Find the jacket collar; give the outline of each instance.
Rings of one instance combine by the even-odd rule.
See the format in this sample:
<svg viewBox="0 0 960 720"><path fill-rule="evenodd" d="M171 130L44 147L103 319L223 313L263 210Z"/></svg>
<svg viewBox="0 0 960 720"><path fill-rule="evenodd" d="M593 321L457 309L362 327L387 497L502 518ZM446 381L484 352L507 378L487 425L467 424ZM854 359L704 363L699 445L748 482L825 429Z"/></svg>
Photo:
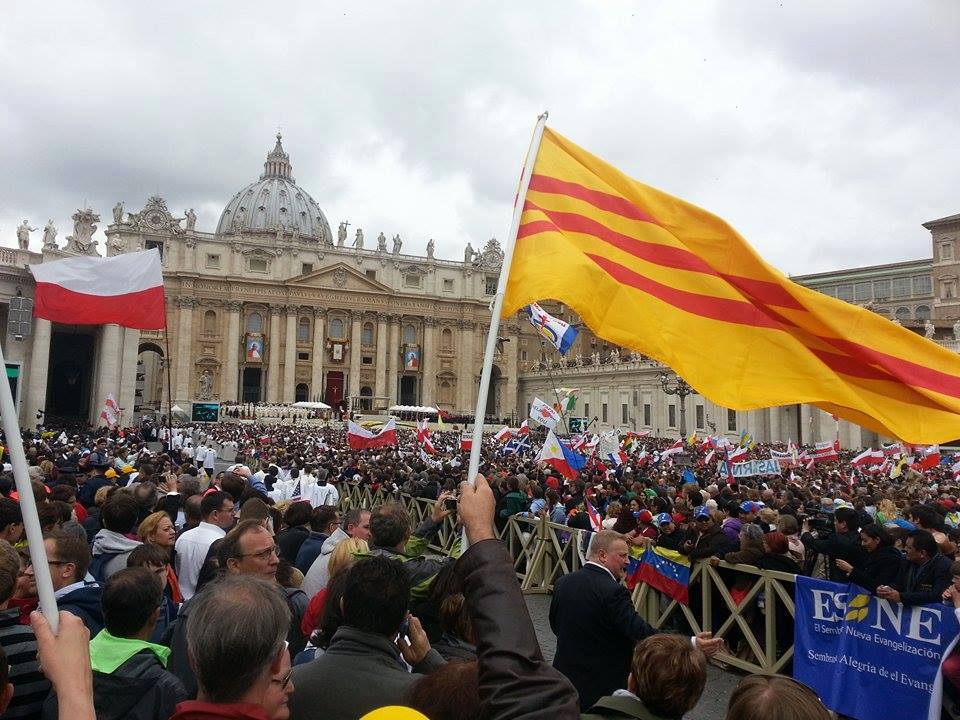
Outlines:
<svg viewBox="0 0 960 720"><path fill-rule="evenodd" d="M596 709L611 710L625 716L639 720L680 720L656 715L646 708L641 700L632 695L624 695L606 696L599 699L588 712L592 712Z"/></svg>
<svg viewBox="0 0 960 720"><path fill-rule="evenodd" d="M337 629L330 643L328 653L334 655L340 652L354 654L360 653L373 656L379 655L383 659L395 663L398 668L407 669L396 646L386 637L344 625Z"/></svg>

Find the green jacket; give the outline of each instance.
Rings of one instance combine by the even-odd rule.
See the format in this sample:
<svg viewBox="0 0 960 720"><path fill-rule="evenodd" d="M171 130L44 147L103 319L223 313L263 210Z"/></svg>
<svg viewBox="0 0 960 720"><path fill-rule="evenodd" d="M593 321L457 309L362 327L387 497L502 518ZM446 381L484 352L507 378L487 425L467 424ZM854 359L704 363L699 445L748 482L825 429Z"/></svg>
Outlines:
<svg viewBox="0 0 960 720"><path fill-rule="evenodd" d="M144 650L150 650L156 655L161 664L165 667L171 651L168 647L141 640L115 637L104 628L91 640L89 647L92 669L99 672L112 673L136 654Z"/></svg>
<svg viewBox="0 0 960 720"><path fill-rule="evenodd" d="M518 491L511 491L504 496L501 500L499 515L500 518L507 518L527 510L530 504L529 499L524 495Z"/></svg>
<svg viewBox="0 0 960 720"><path fill-rule="evenodd" d="M623 695L621 696L606 696L601 698L585 713L581 714L581 720L602 720L608 718L633 718L637 720L680 720L680 718L669 718L657 715L648 710L639 699L631 696Z"/></svg>

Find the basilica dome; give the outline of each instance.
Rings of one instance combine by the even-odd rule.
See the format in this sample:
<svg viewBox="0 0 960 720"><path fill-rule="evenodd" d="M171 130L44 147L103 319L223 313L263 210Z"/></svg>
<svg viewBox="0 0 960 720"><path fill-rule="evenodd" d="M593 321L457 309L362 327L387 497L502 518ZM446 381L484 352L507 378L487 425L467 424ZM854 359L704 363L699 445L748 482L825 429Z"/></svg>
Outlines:
<svg viewBox="0 0 960 720"><path fill-rule="evenodd" d="M274 233L282 226L284 237L300 237L313 239L321 243L332 244L331 230L324 214L312 197L294 181L289 156L282 147L281 136L278 132L275 147L268 155L260 178L237 192L224 209L217 226L217 234L234 234L251 232Z"/></svg>

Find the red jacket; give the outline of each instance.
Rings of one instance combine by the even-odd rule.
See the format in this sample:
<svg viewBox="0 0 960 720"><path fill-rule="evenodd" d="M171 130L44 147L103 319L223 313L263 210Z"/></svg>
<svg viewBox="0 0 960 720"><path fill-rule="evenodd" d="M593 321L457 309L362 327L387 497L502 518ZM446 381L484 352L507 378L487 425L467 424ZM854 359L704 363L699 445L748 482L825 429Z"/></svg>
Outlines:
<svg viewBox="0 0 960 720"><path fill-rule="evenodd" d="M195 700L189 700L177 705L176 712L170 720L271 720L266 711L261 706L249 703L221 704L212 703Z"/></svg>

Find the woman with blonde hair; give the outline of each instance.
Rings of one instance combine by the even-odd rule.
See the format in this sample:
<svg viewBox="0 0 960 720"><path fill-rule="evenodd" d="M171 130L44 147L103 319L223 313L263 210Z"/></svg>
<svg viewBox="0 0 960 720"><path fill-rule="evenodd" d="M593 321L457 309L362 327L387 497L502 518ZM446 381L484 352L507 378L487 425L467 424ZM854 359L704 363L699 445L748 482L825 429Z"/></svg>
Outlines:
<svg viewBox="0 0 960 720"><path fill-rule="evenodd" d="M337 580L342 578L348 569L356 562L357 558L367 554L369 550L367 542L361 539L348 537L340 541L331 553L328 567L330 579L325 587L316 593L311 599L301 621L301 630L304 635L311 638L311 643L316 645L313 636L314 632L320 628L321 620L325 618L329 598L336 606L336 610L339 611L339 602L343 584ZM337 589L333 591L336 584Z"/></svg>
<svg viewBox="0 0 960 720"><path fill-rule="evenodd" d="M175 572L173 554L177 535L175 526L166 511L157 511L147 516L138 527L138 536L142 543L157 546L165 552L170 561L167 567L167 587L169 591L171 601L178 605L184 601Z"/></svg>

